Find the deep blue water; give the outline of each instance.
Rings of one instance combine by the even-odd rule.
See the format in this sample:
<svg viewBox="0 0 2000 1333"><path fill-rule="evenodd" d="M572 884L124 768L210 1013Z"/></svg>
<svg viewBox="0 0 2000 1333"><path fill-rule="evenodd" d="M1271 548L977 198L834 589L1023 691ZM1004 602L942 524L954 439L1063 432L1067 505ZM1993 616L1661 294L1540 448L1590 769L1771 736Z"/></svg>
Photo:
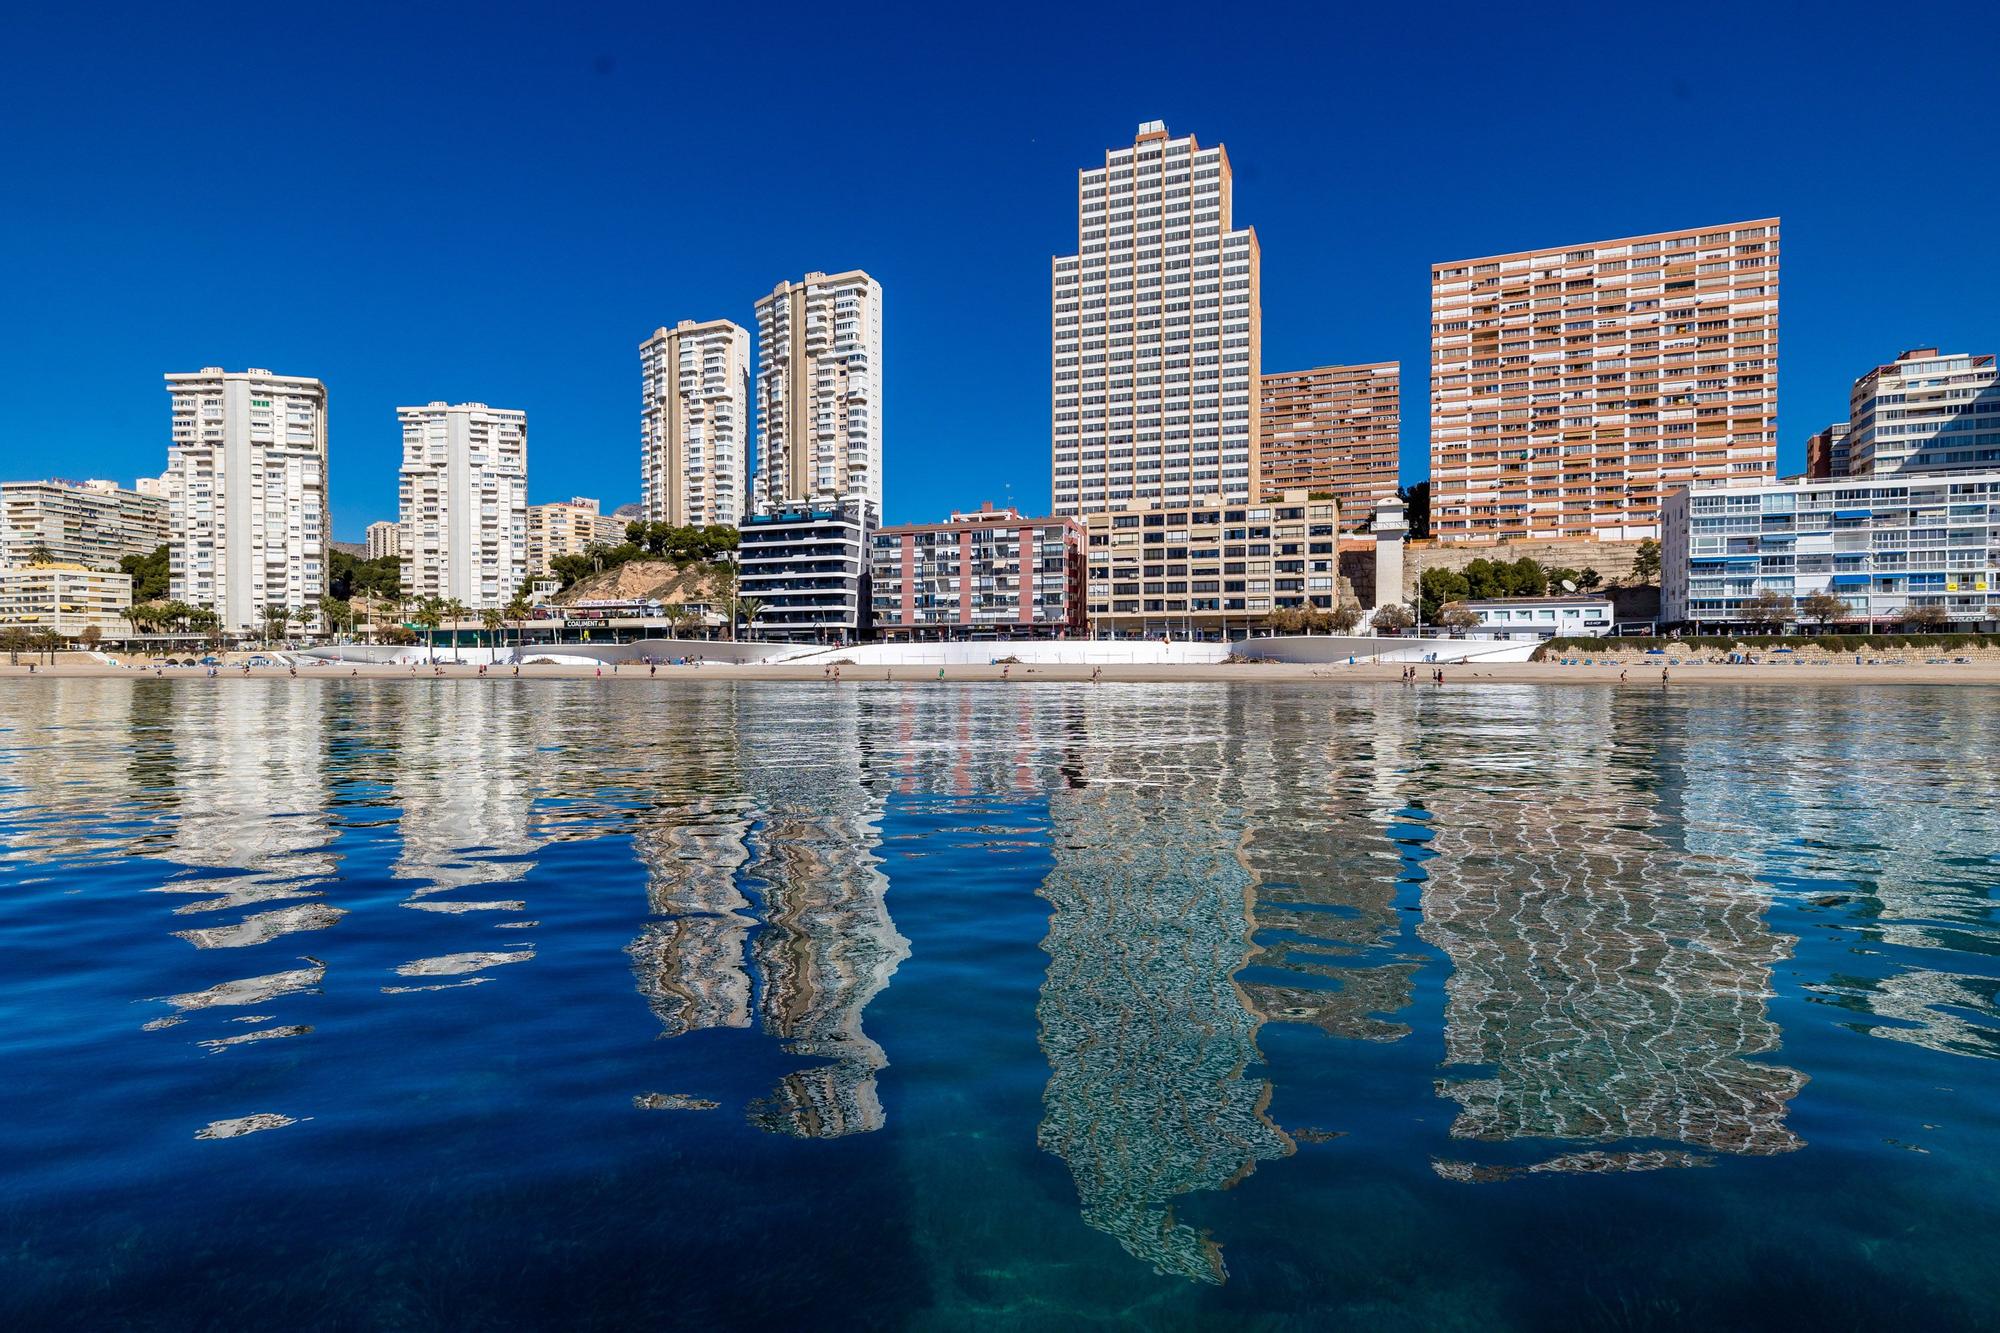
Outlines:
<svg viewBox="0 0 2000 1333"><path fill-rule="evenodd" d="M2000 1290L2000 928L2000 692L1975 689L932 685L340 680L8 681L0 703L0 1318L4 1328L993 1327L1737 1328L1990 1327Z"/></svg>

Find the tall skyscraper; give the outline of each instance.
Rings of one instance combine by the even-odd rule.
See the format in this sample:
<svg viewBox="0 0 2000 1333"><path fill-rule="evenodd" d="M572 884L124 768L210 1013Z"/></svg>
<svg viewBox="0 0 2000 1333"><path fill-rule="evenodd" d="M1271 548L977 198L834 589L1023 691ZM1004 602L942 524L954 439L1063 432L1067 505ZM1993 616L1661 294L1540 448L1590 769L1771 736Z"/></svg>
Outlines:
<svg viewBox="0 0 2000 1333"><path fill-rule="evenodd" d="M267 606L315 610L326 592L330 543L327 455L327 394L317 379L277 375L259 368L236 373L209 366L198 372L164 376L172 401L172 437L164 481L168 496L171 599L214 610L226 632L261 628Z"/></svg>
<svg viewBox="0 0 2000 1333"><path fill-rule="evenodd" d="M53 480L0 483L0 567L23 567L39 549L49 561L73 563L92 570L116 569L121 558L130 555L151 555L167 538L167 503L161 496L126 490L109 481L91 480L80 483Z"/></svg>
<svg viewBox="0 0 2000 1333"><path fill-rule="evenodd" d="M1934 347L1906 351L1893 362L1873 369L1854 383L1850 401L1851 430L1844 443L1850 472L1862 476L1911 472L2000 467L2000 386L1994 355L1942 354Z"/></svg>
<svg viewBox="0 0 2000 1333"><path fill-rule="evenodd" d="M728 319L701 323L683 320L673 329L660 328L640 346L642 373L642 503L648 521L684 526L739 525L746 509L749 485L749 408L750 334Z"/></svg>
<svg viewBox="0 0 2000 1333"><path fill-rule="evenodd" d="M805 503L855 502L868 511L870 524L879 521L883 500L882 288L876 280L859 270L836 274L808 273L800 283L782 282L756 305L759 339L756 384L758 447L755 499L761 513Z"/></svg>
<svg viewBox="0 0 2000 1333"><path fill-rule="evenodd" d="M527 575L527 422L525 412L491 408L481 402L450 405L438 400L425 406L396 409L403 432L403 459L400 481L400 548L404 587L411 596L456 600L473 610L507 604Z"/></svg>
<svg viewBox="0 0 2000 1333"><path fill-rule="evenodd" d="M1432 269L1431 527L1442 541L1583 537L1622 539L1658 537L1660 497L1695 480L1769 478L1775 474L1778 328L1779 219L1766 219L1437 264Z"/></svg>
<svg viewBox="0 0 2000 1333"><path fill-rule="evenodd" d="M1261 406L1260 492L1266 499L1291 489L1333 494L1349 527L1366 526L1377 502L1395 496L1399 482L1400 363L1394 361L1263 374L1259 383Z"/></svg>
<svg viewBox="0 0 2000 1333"><path fill-rule="evenodd" d="M1132 146L1107 151L1103 167L1082 170L1078 179L1078 252L1053 259L1052 434L1054 512L1062 516L1132 508L1150 500L1220 496L1226 503L1248 503L1259 483L1260 254L1254 229L1233 227L1231 166L1221 145L1203 150L1190 135L1172 139L1160 120L1142 124Z"/></svg>

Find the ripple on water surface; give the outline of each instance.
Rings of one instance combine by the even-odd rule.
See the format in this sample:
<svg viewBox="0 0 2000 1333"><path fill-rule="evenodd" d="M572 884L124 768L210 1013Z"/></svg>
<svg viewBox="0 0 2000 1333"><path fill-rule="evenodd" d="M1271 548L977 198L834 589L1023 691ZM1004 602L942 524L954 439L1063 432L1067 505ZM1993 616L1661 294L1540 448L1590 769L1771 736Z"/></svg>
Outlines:
<svg viewBox="0 0 2000 1333"><path fill-rule="evenodd" d="M1979 1325L1992 1305L2000 1109L2000 764L2000 693L1978 689L1654 690L1352 686L829 685L714 682L231 680L17 680L0 699L0 1045L13 1095L0 1102L1 1318L12 1327L192 1325L226 1308L263 1324L408 1326L739 1324L1360 1323L1406 1327Z"/></svg>

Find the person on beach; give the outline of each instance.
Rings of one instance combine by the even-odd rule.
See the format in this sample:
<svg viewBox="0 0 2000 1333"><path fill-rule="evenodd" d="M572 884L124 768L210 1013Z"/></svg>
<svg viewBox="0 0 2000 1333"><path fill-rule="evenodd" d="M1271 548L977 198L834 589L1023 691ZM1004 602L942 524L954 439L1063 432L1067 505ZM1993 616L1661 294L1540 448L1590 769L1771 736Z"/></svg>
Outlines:
<svg viewBox="0 0 2000 1333"><path fill-rule="evenodd" d="M835 665L832 669L832 684L839 685L841 677L839 665Z"/></svg>
<svg viewBox="0 0 2000 1333"><path fill-rule="evenodd" d="M1667 668L1663 666L1661 673L1661 682L1664 687L1669 683L1669 673Z"/></svg>
<svg viewBox="0 0 2000 1333"><path fill-rule="evenodd" d="M1091 680L1093 684L1097 684L1101 682L1101 666L1093 666Z"/></svg>
<svg viewBox="0 0 2000 1333"><path fill-rule="evenodd" d="M649 678L657 676L657 663L649 663Z"/></svg>
<svg viewBox="0 0 2000 1333"><path fill-rule="evenodd" d="M937 679L941 681L945 678L945 671L944 667L940 666L937 673Z"/></svg>
<svg viewBox="0 0 2000 1333"><path fill-rule="evenodd" d="M1627 679L1627 671L1621 668L1620 676L1619 678L1621 683L1626 683Z"/></svg>
<svg viewBox="0 0 2000 1333"><path fill-rule="evenodd" d="M603 673L601 664L596 667L595 672L596 677L601 679Z"/></svg>

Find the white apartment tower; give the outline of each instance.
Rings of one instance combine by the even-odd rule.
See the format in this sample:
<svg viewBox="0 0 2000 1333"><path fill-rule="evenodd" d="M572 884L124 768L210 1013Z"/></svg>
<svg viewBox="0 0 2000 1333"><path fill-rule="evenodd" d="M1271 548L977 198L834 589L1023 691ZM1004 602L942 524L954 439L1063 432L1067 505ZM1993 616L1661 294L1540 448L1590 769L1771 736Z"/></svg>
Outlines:
<svg viewBox="0 0 2000 1333"><path fill-rule="evenodd" d="M660 328L640 346L642 373L642 505L647 520L680 526L739 525L746 509L749 487L749 418L750 334L728 319L705 322L681 321L672 329Z"/></svg>
<svg viewBox="0 0 2000 1333"><path fill-rule="evenodd" d="M1875 368L1853 383L1850 404L1850 428L1842 441L1848 471L1855 476L2000 468L2000 375L1994 354L1941 353L1935 348L1919 348L1902 353L1894 362Z"/></svg>
<svg viewBox="0 0 2000 1333"><path fill-rule="evenodd" d="M198 372L165 376L172 403L172 436L163 483L168 499L171 599L214 610L225 632L261 628L266 607L315 610L326 591L330 542L327 460L327 395L317 379L275 375L259 368L236 373L209 366Z"/></svg>
<svg viewBox="0 0 2000 1333"><path fill-rule="evenodd" d="M527 424L525 412L491 408L482 403L432 404L396 409L403 433L403 458L400 481L399 543L404 587L413 596L458 601L471 610L504 606L527 576Z"/></svg>
<svg viewBox="0 0 2000 1333"><path fill-rule="evenodd" d="M883 504L882 288L864 271L837 274L809 273L798 283L782 282L756 305L759 338L756 395L759 437L755 498L760 513L802 504L859 503L875 523Z"/></svg>
<svg viewBox="0 0 2000 1333"><path fill-rule="evenodd" d="M368 560L399 556L400 552L400 524L394 521L383 520L369 524L365 531L365 552Z"/></svg>
<svg viewBox="0 0 2000 1333"><path fill-rule="evenodd" d="M1132 146L1107 151L1103 166L1078 173L1078 253L1053 259L1052 443L1054 513L1062 515L1132 509L1151 501L1213 496L1238 504L1252 500L1259 472L1260 256L1254 229L1233 227L1231 167L1221 145L1203 149L1191 136L1171 137L1161 121L1143 123Z"/></svg>

